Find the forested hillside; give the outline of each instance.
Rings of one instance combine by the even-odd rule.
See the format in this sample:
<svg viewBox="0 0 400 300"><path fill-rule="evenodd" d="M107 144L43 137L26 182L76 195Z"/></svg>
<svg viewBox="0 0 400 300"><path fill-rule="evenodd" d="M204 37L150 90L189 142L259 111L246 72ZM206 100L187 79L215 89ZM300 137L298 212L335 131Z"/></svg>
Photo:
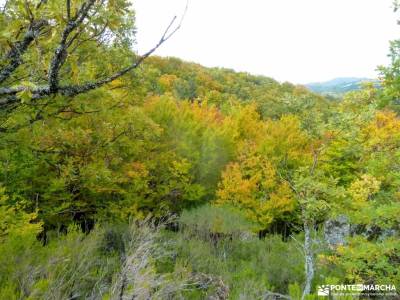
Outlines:
<svg viewBox="0 0 400 300"><path fill-rule="evenodd" d="M379 82L380 81L366 78L347 77L342 78L336 78L332 80L324 82L312 83L304 85L312 91L323 95L338 98L343 97L343 95L349 92L354 91L360 90L363 88L363 84L368 83L374 83L379 88Z"/></svg>
<svg viewBox="0 0 400 300"><path fill-rule="evenodd" d="M173 35L180 25L173 21L154 49L141 56L130 50L134 37L134 10L129 1L24 1L8 1L0 13L0 278L0 299L275 299L316 299L317 286L327 284L392 284L400 288L400 242L399 238L400 194L400 126L398 98L400 92L398 42L391 49L392 65L382 68L382 89L368 84L361 90L348 93L339 101L331 101L300 86L278 82L270 78L216 68L207 68L175 58L149 56Z"/></svg>

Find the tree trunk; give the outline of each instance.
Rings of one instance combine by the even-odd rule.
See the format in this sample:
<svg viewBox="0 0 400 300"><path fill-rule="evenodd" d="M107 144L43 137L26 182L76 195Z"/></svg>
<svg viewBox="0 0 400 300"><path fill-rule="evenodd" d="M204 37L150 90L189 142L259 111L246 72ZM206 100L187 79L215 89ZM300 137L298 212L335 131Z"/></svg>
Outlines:
<svg viewBox="0 0 400 300"><path fill-rule="evenodd" d="M304 221L304 228L305 238L304 242L305 264L305 273L306 277L305 284L302 297L302 300L304 300L306 296L310 294L312 281L314 277L314 260L312 246L312 242L311 231L313 230L313 226L312 222L308 221Z"/></svg>

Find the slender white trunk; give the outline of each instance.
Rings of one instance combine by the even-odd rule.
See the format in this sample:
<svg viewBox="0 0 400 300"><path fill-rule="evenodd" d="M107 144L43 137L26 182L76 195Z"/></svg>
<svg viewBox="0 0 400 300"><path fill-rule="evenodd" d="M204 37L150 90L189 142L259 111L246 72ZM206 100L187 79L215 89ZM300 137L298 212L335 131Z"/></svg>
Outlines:
<svg viewBox="0 0 400 300"><path fill-rule="evenodd" d="M312 222L306 221L304 223L304 229L305 237L304 242L305 264L305 273L306 277L305 280L305 284L302 296L302 300L304 300L306 295L309 295L311 292L311 287L312 281L314 277L314 260L312 246L312 242L311 231L313 230L313 226Z"/></svg>

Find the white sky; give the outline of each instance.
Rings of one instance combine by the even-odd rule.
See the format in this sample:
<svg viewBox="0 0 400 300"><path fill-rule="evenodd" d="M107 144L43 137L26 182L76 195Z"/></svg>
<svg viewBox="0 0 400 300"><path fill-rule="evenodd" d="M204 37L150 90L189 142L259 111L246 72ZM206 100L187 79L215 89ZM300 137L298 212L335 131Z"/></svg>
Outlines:
<svg viewBox="0 0 400 300"><path fill-rule="evenodd" d="M328 80L337 77L353 76L374 78L378 75L375 70L377 66L388 62L389 40L400 38L400 26L396 25L396 16L392 8L392 0L206 0L189 0L189 8L181 30L155 53L161 56L173 56L212 67L217 66L269 76L281 81L290 81L294 83L303 83ZM137 16L137 50L142 53L155 44L173 16L183 12L187 0L133 0Z"/></svg>

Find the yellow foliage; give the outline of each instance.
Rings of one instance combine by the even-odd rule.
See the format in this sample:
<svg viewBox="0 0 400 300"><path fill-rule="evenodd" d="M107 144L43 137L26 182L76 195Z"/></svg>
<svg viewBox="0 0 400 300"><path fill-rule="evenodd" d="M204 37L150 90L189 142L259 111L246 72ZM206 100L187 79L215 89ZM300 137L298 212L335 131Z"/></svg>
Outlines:
<svg viewBox="0 0 400 300"><path fill-rule="evenodd" d="M161 76L158 81L162 88L169 91L170 90L171 90L175 81L176 80L178 79L177 76L170 74L165 74Z"/></svg>
<svg viewBox="0 0 400 300"><path fill-rule="evenodd" d="M265 228L267 226L286 212L290 212L294 209L295 205L293 194L290 188L286 182L281 182L276 173L276 171L270 161L259 155L252 153L239 156L239 162L235 162L228 165L222 175L222 179L217 192L217 196L216 205L222 205L229 204L241 208L246 214L249 219L258 223Z"/></svg>
<svg viewBox="0 0 400 300"><path fill-rule="evenodd" d="M374 119L368 124L363 131L363 135L365 140L366 140L365 144L370 147L375 151L380 151L394 149L400 146L400 121L394 112L388 111L378 111L376 114Z"/></svg>
<svg viewBox="0 0 400 300"><path fill-rule="evenodd" d="M379 191L381 183L377 179L372 176L368 174L363 174L361 178L353 182L349 188L349 193L352 198L354 202L353 203L355 207L361 207L365 206L370 197Z"/></svg>
<svg viewBox="0 0 400 300"><path fill-rule="evenodd" d="M138 162L134 162L130 164L129 164L126 169L126 176L133 179L136 178L147 177L148 175L148 171L143 163Z"/></svg>
<svg viewBox="0 0 400 300"><path fill-rule="evenodd" d="M278 120L268 120L266 123L266 131L263 146L263 152L275 162L285 161L289 163L300 164L308 164L311 160L311 141L305 132L301 130L299 119L295 116L291 115L287 115Z"/></svg>
<svg viewBox="0 0 400 300"><path fill-rule="evenodd" d="M21 236L26 234L36 236L42 229L43 222L35 222L37 219L37 212L29 213L24 212L21 206L16 204L8 205L8 197L5 193L5 188L0 186L0 238L1 238L10 234L14 234L18 236Z"/></svg>
<svg viewBox="0 0 400 300"><path fill-rule="evenodd" d="M270 196L270 201L268 201L268 206L269 210L271 210L276 211L277 215L279 213L283 213L292 211L295 207L295 203L293 200L293 194L287 182L282 182L282 183L278 185L276 189Z"/></svg>
<svg viewBox="0 0 400 300"><path fill-rule="evenodd" d="M239 106L232 115L232 125L236 130L237 134L236 138L240 141L252 142L257 144L264 139L266 134L265 129L265 124L261 121L256 105L252 104L251 105Z"/></svg>
<svg viewBox="0 0 400 300"><path fill-rule="evenodd" d="M298 167L311 162L311 150L312 146L311 139L302 131L298 118L291 115L284 116L279 120L269 120L262 123L254 106L249 106L233 117L237 127L238 137L240 141L238 160L228 166L222 175L222 179L217 192L216 204L230 204L245 210L249 218L265 227L295 208L295 198L289 184L279 176L278 170L284 163L285 167Z"/></svg>

